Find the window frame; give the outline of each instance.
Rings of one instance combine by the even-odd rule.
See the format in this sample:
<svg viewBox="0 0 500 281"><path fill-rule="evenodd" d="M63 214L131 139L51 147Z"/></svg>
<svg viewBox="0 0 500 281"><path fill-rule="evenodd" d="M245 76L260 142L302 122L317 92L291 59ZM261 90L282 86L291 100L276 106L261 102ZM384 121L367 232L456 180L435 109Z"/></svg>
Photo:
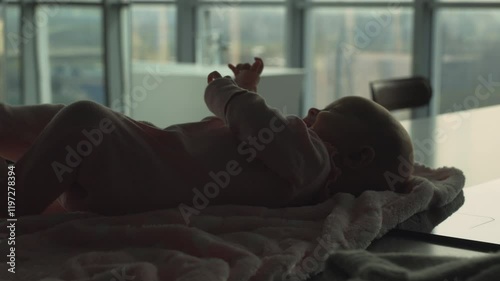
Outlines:
<svg viewBox="0 0 500 281"><path fill-rule="evenodd" d="M129 95L131 75L131 57L129 27L130 23L130 6L136 4L158 4L175 6L177 11L177 39L176 43L177 61L183 63L196 63L196 36L198 25L197 19L198 11L203 6L234 2L238 6L282 6L286 8L286 25L285 36L287 67L306 68L311 67L309 61L312 54L308 44L308 30L311 26L310 10L331 7L368 8L385 7L396 4L402 7L412 8L414 13L413 29L412 74L429 77L435 91L435 95L439 97L439 76L433 59L436 55L435 40L435 20L438 9L460 8L464 9L483 8L500 9L500 2L444 2L436 0L417 0L408 2L390 1L331 1L291 0L250 1L234 0L89 0L0 0L0 5L4 8L8 5L19 5L21 10L20 27L22 39L27 21L22 18L34 19L37 6L44 4L71 5L87 5L101 8L103 12L103 21L104 76L106 105L110 107L115 99L124 99ZM41 26L37 26L33 40L28 40L20 47L21 65L21 92L23 104L30 104L51 102L50 74L47 45L47 31ZM438 98L434 98L431 107L431 112L436 115L438 108ZM312 82L307 78L302 92L308 93ZM302 111L309 105L305 99L302 103ZM419 117L421 113L414 112L413 117ZM7 35L4 31L4 42L7 42Z"/></svg>

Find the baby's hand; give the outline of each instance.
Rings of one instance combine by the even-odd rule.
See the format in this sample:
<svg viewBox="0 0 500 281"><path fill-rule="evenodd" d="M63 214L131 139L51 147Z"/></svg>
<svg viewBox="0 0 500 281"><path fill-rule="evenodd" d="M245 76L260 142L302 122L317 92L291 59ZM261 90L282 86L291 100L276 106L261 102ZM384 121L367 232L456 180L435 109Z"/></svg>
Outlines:
<svg viewBox="0 0 500 281"><path fill-rule="evenodd" d="M257 86L260 81L260 76L263 72L264 66L262 59L256 57L255 62L251 65L248 63L242 64L238 64L236 67L232 64L227 65L233 72L235 76L235 81L238 86L245 89L256 92L257 90Z"/></svg>
<svg viewBox="0 0 500 281"><path fill-rule="evenodd" d="M229 76L222 77L222 75L218 72L217 71L213 71L208 75L207 80L207 81L209 85L212 81L223 78L226 79L232 80L233 79Z"/></svg>

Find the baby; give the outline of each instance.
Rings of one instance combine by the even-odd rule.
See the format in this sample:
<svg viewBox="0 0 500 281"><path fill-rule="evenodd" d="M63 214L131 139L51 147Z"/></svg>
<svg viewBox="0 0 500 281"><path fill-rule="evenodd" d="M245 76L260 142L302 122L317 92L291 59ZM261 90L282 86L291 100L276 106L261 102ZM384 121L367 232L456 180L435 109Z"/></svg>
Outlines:
<svg viewBox="0 0 500 281"><path fill-rule="evenodd" d="M228 76L223 77L217 72L210 73L204 97L208 108L215 114L198 122L176 125L161 129L145 122L137 121L91 101L80 101L70 105L0 106L0 157L14 161L16 216L41 213L57 199L65 209L72 211L89 211L105 215L118 215L177 207L185 215L196 214L209 205L234 204L260 206L274 208L315 204L326 200L334 193L347 192L357 196L366 190L385 190L402 191L412 171L412 146L407 132L385 109L371 101L360 97L347 97L337 100L322 110L312 108L303 120L295 116L283 116L280 112L267 106L263 98L257 94L257 87L265 64L258 57L253 64L229 65L235 76L234 80ZM1 207L0 216L6 217L7 185L7 166L0 160Z"/></svg>

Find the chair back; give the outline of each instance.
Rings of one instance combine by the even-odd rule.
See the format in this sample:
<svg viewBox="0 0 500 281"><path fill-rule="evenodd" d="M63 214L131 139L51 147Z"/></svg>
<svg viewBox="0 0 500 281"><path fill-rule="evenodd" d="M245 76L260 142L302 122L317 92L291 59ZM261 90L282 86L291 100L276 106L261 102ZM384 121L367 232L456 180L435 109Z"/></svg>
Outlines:
<svg viewBox="0 0 500 281"><path fill-rule="evenodd" d="M409 78L384 80L374 81L370 83L371 92L373 101L383 106L390 111L399 109L414 108L424 106L429 106L432 95L432 89L429 80L423 77L418 76Z"/></svg>

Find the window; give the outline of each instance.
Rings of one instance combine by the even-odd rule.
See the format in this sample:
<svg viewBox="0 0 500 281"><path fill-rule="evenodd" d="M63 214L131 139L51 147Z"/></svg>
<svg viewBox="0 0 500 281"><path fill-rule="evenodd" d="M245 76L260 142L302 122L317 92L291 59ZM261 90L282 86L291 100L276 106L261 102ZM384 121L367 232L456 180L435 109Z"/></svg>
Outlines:
<svg viewBox="0 0 500 281"><path fill-rule="evenodd" d="M2 30L0 48L0 53L2 64L0 67L0 102L5 102L10 104L17 105L22 103L22 98L20 92L21 80L20 49L20 10L18 6L12 5L6 5L6 9L5 18L0 23L0 30Z"/></svg>
<svg viewBox="0 0 500 281"><path fill-rule="evenodd" d="M4 31L5 21L3 11L4 8L0 6L0 102L4 101L6 97L3 95L5 95L5 91L4 87L5 83L5 76L4 78L5 68L4 61L6 57L5 50L4 37L5 39L5 29Z"/></svg>
<svg viewBox="0 0 500 281"><path fill-rule="evenodd" d="M467 10L457 9L443 9L438 14L436 46L435 45L436 54L435 65L438 96L440 100L439 112L441 113L496 104L500 104L500 86L500 71L498 64L500 57L498 50L500 43L500 35L498 31L500 27L500 10L482 9ZM489 90L483 81L494 80ZM476 93L477 86L485 87Z"/></svg>
<svg viewBox="0 0 500 281"><path fill-rule="evenodd" d="M385 3L388 1L382 0L309 0L312 2L347 2L345 3L354 2L378 2ZM395 1L391 4L397 4L397 2L411 2L414 0L398 0L400 1Z"/></svg>
<svg viewBox="0 0 500 281"><path fill-rule="evenodd" d="M176 11L175 7L163 5L141 5L137 4L132 6L131 11L132 31L131 29L132 52L132 60L135 61L172 62L176 62L176 28L177 24Z"/></svg>
<svg viewBox="0 0 500 281"><path fill-rule="evenodd" d="M236 4L219 4L203 6L199 12L199 35L197 39L198 47L198 54L197 61L203 64L222 64L242 62L245 61L252 62L254 57L258 56L263 58L268 66L285 66L285 11L284 7L278 7L240 6Z"/></svg>
<svg viewBox="0 0 500 281"><path fill-rule="evenodd" d="M370 98L369 85L370 81L387 78L408 76L411 72L413 12L409 9L399 8L395 10L387 8L366 9L362 8L319 8L311 11L310 44L310 60L309 64L310 72L310 106L323 107L340 97L351 95L356 95Z"/></svg>
<svg viewBox="0 0 500 281"><path fill-rule="evenodd" d="M497 32L500 26L500 2L493 0L405 0L398 1L378 0L197 0L131 1L119 0L108 6L103 0L83 0L82 5L69 1L57 1L57 10L48 17L47 24L36 25L37 39L29 48L19 49L21 38L27 38L23 26L28 22L37 22L32 18L20 19L21 14L34 17L31 12L21 13L22 9L31 10L33 6L38 13L51 6L50 1L36 1L31 5L21 5L18 0L3 1L3 12L0 27L3 33L0 52L2 63L0 67L0 100L13 104L22 104L36 95L42 96L39 100L66 104L83 99L88 99L105 104L116 97L127 96L134 87L132 74L153 64L191 63L195 62L208 65L252 61L255 56L264 57L267 66L305 68L307 76L304 92L303 109L313 106L321 107L340 97L351 95L370 97L369 82L373 80L409 76L414 72L431 78L438 113L447 112L454 103L462 104L472 95L480 81L491 81L496 93L471 105L477 107L500 103L499 90L500 72L494 64L500 58L495 48L500 42ZM21 68L21 52L28 52L27 58L37 58L35 69ZM37 69L46 69L50 75L38 75L39 81L33 84L21 78L35 79ZM111 43L117 37L123 38L124 48L117 50ZM119 24L116 26L102 26L106 22ZM126 32L115 37L117 30ZM112 67L114 61L121 62Z"/></svg>
<svg viewBox="0 0 500 281"><path fill-rule="evenodd" d="M498 0L439 0L437 1L446 2L469 2L467 3L474 2L498 2Z"/></svg>
<svg viewBox="0 0 500 281"><path fill-rule="evenodd" d="M174 5L144 4L134 4L131 8L131 66L130 93L122 107L124 112L137 116L137 111L138 105L146 111L150 112L151 110L147 105L141 104L157 87L152 88L145 86L144 73L149 77L152 69L156 70L160 66L177 62L177 10Z"/></svg>
<svg viewBox="0 0 500 281"><path fill-rule="evenodd" d="M101 103L105 103L105 96L103 55L102 38L103 31L102 26L102 12L100 8L94 7L60 7L57 13L50 17L48 23L49 51L51 78L52 102L67 104L79 100L92 100Z"/></svg>

